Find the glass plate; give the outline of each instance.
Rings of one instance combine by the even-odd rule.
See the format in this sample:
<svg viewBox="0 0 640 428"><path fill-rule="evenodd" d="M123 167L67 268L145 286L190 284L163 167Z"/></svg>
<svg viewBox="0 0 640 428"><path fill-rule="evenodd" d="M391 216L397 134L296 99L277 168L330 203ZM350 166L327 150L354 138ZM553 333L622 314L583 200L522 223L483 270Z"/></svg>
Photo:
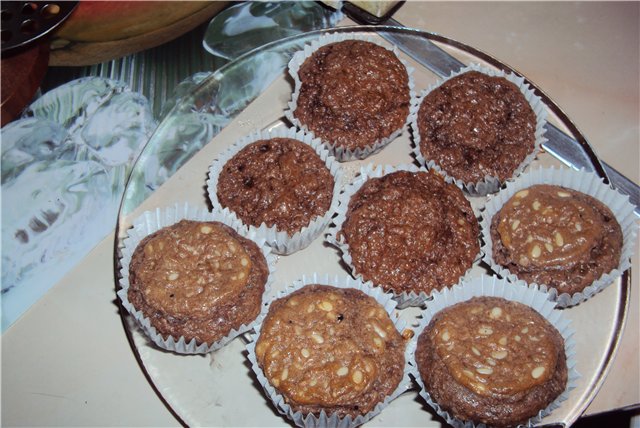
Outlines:
<svg viewBox="0 0 640 428"><path fill-rule="evenodd" d="M268 44L244 55L207 78L177 104L158 127L136 163L125 191L118 222L115 267L118 278L118 249L133 219L145 211L184 201L196 206L208 207L205 182L209 165L219 153L238 139L255 130L287 126L284 113L292 91L292 82L286 70L286 64L293 53L326 32L339 32L369 36L385 43L380 34L419 44L430 40L466 64L473 62L509 70L508 66L470 47L434 34L417 30L391 27L356 26L312 32ZM244 338L236 339L224 348L209 355L184 356L162 351L150 343L125 310L121 308L126 334L143 371L158 394L181 424L197 426L282 426L290 422L279 415L263 393L247 363ZM581 376L567 401L541 422L545 424L569 426L583 413L603 382L616 350L626 315L629 297L629 271L591 300L564 311L575 330L577 369ZM273 294L304 274L319 273L346 274L337 251L319 238L303 251L278 258ZM368 422L366 426L441 426L442 421L418 396L417 390L410 390L391 403L381 414ZM410 133L406 128L402 135L379 153L365 160L343 163L346 183L364 164L396 164L412 162ZM157 171L158 157L179 157L188 152L184 146L199 147L194 155L181 160L179 169L157 188L148 186L144 180ZM549 100L545 99L549 112L549 120L579 141L585 142L575 125ZM404 55L400 54L414 69L415 90L419 91L438 80L436 75ZM210 122L215 114L224 125L218 134L192 132L193 124ZM533 163L537 165L563 167L556 158L543 151ZM407 308L399 314L411 323L419 313L416 308ZM484 201L483 197L469 198L477 214ZM477 263L471 272L486 273L486 268ZM581 143L592 159L598 159L587 144Z"/></svg>

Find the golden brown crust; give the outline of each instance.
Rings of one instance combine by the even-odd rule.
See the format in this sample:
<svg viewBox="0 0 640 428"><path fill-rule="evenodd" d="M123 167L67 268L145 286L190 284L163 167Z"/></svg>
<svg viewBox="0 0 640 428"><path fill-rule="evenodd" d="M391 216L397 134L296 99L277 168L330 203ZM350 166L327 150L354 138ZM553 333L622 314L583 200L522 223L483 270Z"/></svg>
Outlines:
<svg viewBox="0 0 640 428"><path fill-rule="evenodd" d="M409 113L410 95L408 74L406 68L393 52L373 43L359 40L346 40L321 47L308 58L300 67L299 76L302 83L294 116L318 137L336 146L352 150L366 148L380 141L403 127Z"/></svg>
<svg viewBox="0 0 640 428"><path fill-rule="evenodd" d="M260 249L254 242L242 237L229 227L219 222L203 222L183 220L173 225L166 227L144 238L134 252L130 265L128 298L131 304L149 318L152 326L165 338L170 335L177 339L183 335L188 343L194 337L197 343L213 343L225 337L230 331L254 320L259 314L268 273L267 263Z"/></svg>
<svg viewBox="0 0 640 428"><path fill-rule="evenodd" d="M435 316L419 337L416 352L416 360L421 378L431 398L454 417L461 420L485 423L494 426L510 426L522 423L535 416L565 390L568 373L563 339L559 332L543 317L528 306L496 297L477 297L444 309Z"/></svg>
<svg viewBox="0 0 640 428"><path fill-rule="evenodd" d="M494 261L522 279L556 288L558 292L571 294L578 292L618 266L623 242L622 231L611 210L595 198L574 190L552 185L535 185L517 192L492 219L490 232L492 239Z"/></svg>
<svg viewBox="0 0 640 428"><path fill-rule="evenodd" d="M310 146L297 140L288 138L274 138L267 140L260 140L248 145L241 150L225 164L220 174L216 191L220 204L234 212L244 223L259 227L262 223L293 235L311 222L314 218L325 215L330 207L333 195L334 179L324 162Z"/></svg>
<svg viewBox="0 0 640 428"><path fill-rule="evenodd" d="M428 293L456 283L472 265L479 250L478 234L479 226L470 204L459 188L452 184L447 184L439 174L433 171L425 172L398 171L379 178L370 178L351 198L345 220L340 232L349 246L349 251L355 271L365 279L397 293L405 292Z"/></svg>
<svg viewBox="0 0 640 428"><path fill-rule="evenodd" d="M354 417L371 411L396 389L403 376L405 342L382 306L362 291L315 284L308 285L286 297L274 301L264 322L256 346L257 361L269 381L295 411L318 414L323 410L329 415L336 413L340 418L350 415Z"/></svg>

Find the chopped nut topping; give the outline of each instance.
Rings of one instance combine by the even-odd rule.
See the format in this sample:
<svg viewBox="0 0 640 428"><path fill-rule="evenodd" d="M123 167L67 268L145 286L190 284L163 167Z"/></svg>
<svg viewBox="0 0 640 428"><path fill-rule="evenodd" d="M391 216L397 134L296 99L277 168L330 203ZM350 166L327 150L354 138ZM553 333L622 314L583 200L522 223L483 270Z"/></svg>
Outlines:
<svg viewBox="0 0 640 428"><path fill-rule="evenodd" d="M331 302L327 301L323 301L318 304L319 308L327 312L333 310L333 305Z"/></svg>
<svg viewBox="0 0 640 428"><path fill-rule="evenodd" d="M480 367L475 370L480 374L486 375L490 375L493 373L493 369L489 367Z"/></svg>
<svg viewBox="0 0 640 428"><path fill-rule="evenodd" d="M541 253L541 251L540 246L536 244L537 245L534 245L530 253L532 257L536 258L540 257Z"/></svg>
<svg viewBox="0 0 640 428"><path fill-rule="evenodd" d="M509 353L505 350L501 350L499 351L493 351L491 355L494 358L499 360L502 359L506 358L506 357L508 354Z"/></svg>
<svg viewBox="0 0 640 428"><path fill-rule="evenodd" d="M316 343L321 344L324 342L324 338L319 334L317 333L313 333L312 332L311 337Z"/></svg>
<svg viewBox="0 0 640 428"><path fill-rule="evenodd" d="M387 333L380 327L375 323L372 323L372 326L376 333L383 339L387 337Z"/></svg>
<svg viewBox="0 0 640 428"><path fill-rule="evenodd" d="M543 375L545 371L545 367L541 366L536 366L531 372L531 376L535 379L537 379Z"/></svg>
<svg viewBox="0 0 640 428"><path fill-rule="evenodd" d="M478 332L482 335L490 335L493 333L493 329L487 326L483 326L479 328Z"/></svg>

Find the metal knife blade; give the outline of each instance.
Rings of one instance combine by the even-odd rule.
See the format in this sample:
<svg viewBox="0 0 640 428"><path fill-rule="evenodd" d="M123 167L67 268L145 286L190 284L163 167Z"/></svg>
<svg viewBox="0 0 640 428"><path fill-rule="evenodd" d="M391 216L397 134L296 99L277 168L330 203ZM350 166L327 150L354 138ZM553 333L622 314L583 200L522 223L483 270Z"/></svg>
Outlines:
<svg viewBox="0 0 640 428"><path fill-rule="evenodd" d="M584 148L588 143L584 141L579 141L565 133L551 123L547 123L545 136L547 140L543 145L544 149L569 167L576 169L594 170L604 176L615 189L629 196L631 202L635 207L635 214L640 217L640 187L606 163L590 155ZM391 33L383 33L382 36L395 45L406 54L419 63L441 77L445 77L465 66L464 64L429 40L422 39L418 40L397 37ZM406 27L391 17L383 24L389 26ZM550 99L536 87L538 93L545 101ZM558 108L555 112L565 116ZM357 20L357 15L350 18ZM485 55L489 60L494 59ZM527 80L531 85L535 87L531 82Z"/></svg>

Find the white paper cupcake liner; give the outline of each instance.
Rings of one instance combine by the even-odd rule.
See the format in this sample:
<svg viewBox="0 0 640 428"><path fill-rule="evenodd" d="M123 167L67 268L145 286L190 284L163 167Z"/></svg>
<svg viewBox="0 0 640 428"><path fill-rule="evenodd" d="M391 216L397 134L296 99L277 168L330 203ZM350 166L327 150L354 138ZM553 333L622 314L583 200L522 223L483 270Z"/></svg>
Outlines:
<svg viewBox="0 0 640 428"><path fill-rule="evenodd" d="M121 288L117 293L124 307L132 316L143 331L154 344L163 349L182 354L204 354L221 348L238 336L252 329L257 319L248 324L242 325L237 329L233 329L222 339L213 343L205 343L197 344L195 338L187 342L184 336L178 337L169 336L165 338L152 326L149 318L139 311L129 302L127 293L129 288L129 268L132 256L139 243L147 236L163 228L177 223L183 219L198 221L216 221L224 224L232 228L242 236L255 242L261 250L267 262L269 273L262 299L261 312L265 310L265 303L269 294L274 275L276 258L264 241L245 229L239 221L230 216L228 210L224 211L216 210L210 213L207 209L191 206L185 202L172 205L165 208L158 208L153 211L146 211L133 221L133 227L127 231L127 236L123 241L123 246L120 250L120 278L119 283Z"/></svg>
<svg viewBox="0 0 640 428"><path fill-rule="evenodd" d="M348 245L343 238L338 236L343 224L346 220L346 216L351 197L363 186L365 182L371 178L378 178L397 171L407 171L411 172L426 171L424 168L419 168L414 165L402 164L393 166L391 165L378 165L368 164L360 169L360 173L352 182L345 186L341 194L335 217L331 226L329 227L326 239L329 243L337 247L341 252L343 261L349 268L353 276L364 281L366 281L354 266ZM422 292L415 292L391 293L398 304L398 309L402 309L414 306L419 306L429 299L429 294ZM472 264L460 279L465 278L471 275ZM481 255L479 251L474 260L474 263L480 259ZM373 285L381 287L381 283Z"/></svg>
<svg viewBox="0 0 640 428"><path fill-rule="evenodd" d="M412 98L409 121L412 129L414 142L413 149L413 155L420 165L435 169L445 176L448 182L453 182L471 195L482 196L498 191L502 183L497 177L486 175L484 179L477 182L466 182L451 176L434 160L425 158L421 152L420 147L421 138L417 122L419 108L424 98L432 91L450 79L466 72L477 71L490 76L503 77L516 85L529 103L536 117L535 141L533 150L520 164L511 176L517 177L535 158L539 152L542 145L547 139L544 137L547 114L546 108L540 97L538 97L524 79L512 73L506 73L500 70L496 70L476 64L470 65L452 74L447 78L429 86L418 95Z"/></svg>
<svg viewBox="0 0 640 428"><path fill-rule="evenodd" d="M623 243L620 260L618 267L609 272L605 273L597 280L583 290L572 295L565 293L559 295L557 290L544 284L532 284L540 289L549 293L549 297L559 307L567 307L576 305L592 297L615 281L625 271L631 267L631 259L633 255L638 228L634 211L634 207L629 201L629 196L621 194L604 183L602 179L594 173L583 170L577 171L564 168L547 168L539 167L530 170L513 181L509 181L501 191L489 198L481 213L480 223L483 241L482 252L484 261L491 266L492 270L502 277L514 282L523 281L493 260L493 249L490 229L492 218L512 196L520 190L538 184L546 184L557 185L579 191L598 199L611 209L621 227L623 238Z"/></svg>
<svg viewBox="0 0 640 428"><path fill-rule="evenodd" d="M338 33L331 33L321 36L310 44L305 45L305 48L295 53L289 63L288 67L289 73L294 80L294 91L291 99L288 104L288 109L285 110L285 117L297 128L302 129L309 133L314 134L293 115L297 107L297 102L300 90L302 84L299 77L299 70L304 61L308 58L317 50L323 46L333 43L348 40L361 40L377 44L394 53L405 67L407 69L410 99L414 98L414 83L412 75L414 70L407 62L400 58L398 49L394 46L386 46L381 42L373 38L361 35ZM341 162L364 159L380 151L387 145L398 137L409 124L410 114L408 114L403 126L394 131L391 135L375 142L370 146L353 150L338 146L327 141L323 141L325 146L337 160Z"/></svg>
<svg viewBox="0 0 640 428"><path fill-rule="evenodd" d="M570 321L563 314L561 310L555 308L553 303L548 300L547 294L532 286L528 286L523 283L514 284L502 279L492 276L482 275L448 288L433 293L433 298L422 312L422 316L412 341L412 347L413 351L410 362L410 370L420 389L419 395L442 417L451 425L456 428L465 428L486 427L481 423L476 424L472 421L463 421L453 417L445 411L434 401L426 390L420 375L415 358L415 354L418 338L435 315L442 310L457 303L465 301L477 296L486 296L499 297L524 304L534 309L554 326L564 338L566 359L568 371L567 385L564 392L560 394L557 398L524 425L530 427L538 423L546 416L559 407L569 397L569 392L575 388L580 375L576 370L576 366L574 330L570 325Z"/></svg>
<svg viewBox="0 0 640 428"><path fill-rule="evenodd" d="M397 388L370 412L353 418L349 416L340 419L336 414L328 414L323 410L318 417L312 413L307 414L293 411L291 407L269 382L265 376L257 361L255 353L255 345L260 335L261 327L266 316L266 312L259 319L251 338L251 342L247 344L248 358L261 386L280 414L289 418L296 426L305 427L335 427L348 428L358 426L368 421L377 415L395 399L405 392L412 388L408 362L411 357L411 350L408 345L405 350L405 368L403 376ZM378 287L374 287L370 282L366 282L346 276L313 273L295 281L277 295L274 300L288 295L310 284L319 284L345 288L351 288L359 290L372 297L386 310L398 331L402 334L406 327L406 322L400 319L395 312L396 302L386 293Z"/></svg>
<svg viewBox="0 0 640 428"><path fill-rule="evenodd" d="M213 206L222 208L217 196L217 188L219 175L225 164L243 148L256 141L274 138L288 138L300 141L310 146L325 164L334 179L334 183L332 200L329 208L323 216L316 217L306 226L291 236L287 232L278 230L274 227L270 227L263 223L257 227L253 225L244 225L258 238L264 239L267 245L271 246L274 253L282 255L289 255L305 248L313 242L326 229L337 206L343 173L339 164L319 140L304 131L293 128L277 128L273 130L257 131L239 140L227 150L219 155L211 165L209 169L209 177L207 181L207 192ZM233 211L229 211L233 218L239 219Z"/></svg>

